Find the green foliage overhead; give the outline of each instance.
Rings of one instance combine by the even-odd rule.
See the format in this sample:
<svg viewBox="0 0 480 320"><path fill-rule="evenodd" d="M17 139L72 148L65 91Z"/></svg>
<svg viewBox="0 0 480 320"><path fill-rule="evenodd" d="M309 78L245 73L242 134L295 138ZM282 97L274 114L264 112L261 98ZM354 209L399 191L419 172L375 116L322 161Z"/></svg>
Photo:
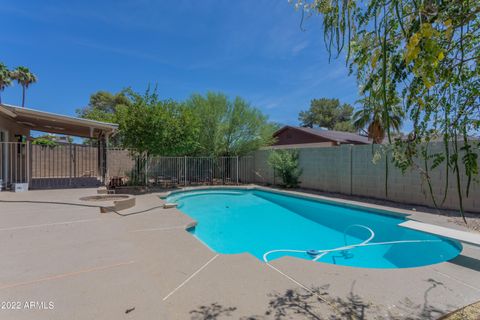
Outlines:
<svg viewBox="0 0 480 320"><path fill-rule="evenodd" d="M244 155L259 148L273 143L273 133L278 129L277 125L268 122L267 117L240 97L230 100L225 94L208 92L205 96L196 94L191 96L186 103L188 107L192 110L198 123L198 147L197 154L211 156L221 156Z"/></svg>
<svg viewBox="0 0 480 320"><path fill-rule="evenodd" d="M316 126L325 128L331 130L346 131L353 132L356 130L350 122L353 111L353 107L348 104L341 104L338 99L320 98L322 99L312 99L309 110L300 112L299 116L299 120L302 126L308 127L312 127Z"/></svg>
<svg viewBox="0 0 480 320"><path fill-rule="evenodd" d="M444 167L446 180L443 202L447 196L449 175L453 173L457 186L456 192L460 203L459 208L463 215L463 197L468 196L471 183L478 174L478 154L480 146L477 140L471 141L468 136L479 136L480 118L480 1L428 1L406 0L377 1L333 0L295 0L295 6L310 15L318 15L322 17L324 39L329 53L337 56L344 52L351 71L357 76L362 95L366 97L375 96L383 110L382 123L391 144L387 147L392 152L394 163L402 170L413 169L419 171L431 188L429 171ZM403 111L413 125L408 139L392 141L391 133L398 99L404 101ZM440 139L444 140L444 151L439 155L431 155L428 150L428 142Z"/></svg>
<svg viewBox="0 0 480 320"><path fill-rule="evenodd" d="M22 107L25 107L25 103L26 89L32 84L37 82L37 77L26 67L20 66L11 71L10 73L11 79L16 80L18 84L22 86Z"/></svg>
<svg viewBox="0 0 480 320"><path fill-rule="evenodd" d="M299 178L302 174L302 170L299 166L299 154L297 150L275 150L270 153L268 160L268 164L274 169L275 176L280 177L282 181L282 185L287 188L291 188L298 187L299 183L300 183Z"/></svg>

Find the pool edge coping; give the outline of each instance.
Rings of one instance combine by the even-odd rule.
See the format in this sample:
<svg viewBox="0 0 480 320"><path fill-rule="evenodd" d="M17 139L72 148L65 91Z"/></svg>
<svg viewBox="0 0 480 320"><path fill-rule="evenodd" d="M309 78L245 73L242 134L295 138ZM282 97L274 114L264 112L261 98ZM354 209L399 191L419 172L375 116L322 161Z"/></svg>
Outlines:
<svg viewBox="0 0 480 320"><path fill-rule="evenodd" d="M164 200L171 195L177 193L200 190L231 189L257 190L292 196L299 198L310 200L316 200L321 202L350 208L354 208L381 214L405 218L413 215L419 211L416 211L373 204L352 200L342 199L324 196L323 195L311 194L299 191L283 190L252 184L251 185L231 186L209 186L187 187L168 192L160 197Z"/></svg>

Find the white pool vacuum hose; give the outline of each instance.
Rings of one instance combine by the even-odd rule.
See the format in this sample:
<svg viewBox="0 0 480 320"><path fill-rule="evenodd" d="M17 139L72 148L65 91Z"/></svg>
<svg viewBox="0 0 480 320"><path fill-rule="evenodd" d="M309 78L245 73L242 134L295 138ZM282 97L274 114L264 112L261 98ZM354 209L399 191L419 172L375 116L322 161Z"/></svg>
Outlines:
<svg viewBox="0 0 480 320"><path fill-rule="evenodd" d="M394 244L407 243L432 242L439 242L442 240L403 240L380 242L373 243L369 242L375 237L374 231L370 228L363 225L355 224L347 227L344 232L344 236L345 246L343 246L331 249L317 250L305 250L283 249L278 249L269 251L264 254L263 257L264 262L268 263L268 256L273 253L280 252L305 253L313 257L312 261L316 261L328 254L332 252L342 251L352 249L359 247L373 246ZM370 236L362 242L357 244L347 245L347 231L354 227L363 228L370 232Z"/></svg>

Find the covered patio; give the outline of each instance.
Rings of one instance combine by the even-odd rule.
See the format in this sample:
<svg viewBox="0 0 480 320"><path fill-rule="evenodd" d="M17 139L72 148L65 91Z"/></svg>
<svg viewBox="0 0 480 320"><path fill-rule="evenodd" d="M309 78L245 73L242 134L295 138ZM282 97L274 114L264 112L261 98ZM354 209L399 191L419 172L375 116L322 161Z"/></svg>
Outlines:
<svg viewBox="0 0 480 320"><path fill-rule="evenodd" d="M79 118L5 104L0 104L0 185L5 189L14 189L17 184L27 184L31 188L39 189L44 188L79 187L92 186L104 184L107 173L107 150L109 137L114 134L118 126L114 124ZM33 139L31 135L31 131L36 131L62 135L93 139L98 142L94 146L80 145L60 142L54 147L43 146L32 143Z"/></svg>

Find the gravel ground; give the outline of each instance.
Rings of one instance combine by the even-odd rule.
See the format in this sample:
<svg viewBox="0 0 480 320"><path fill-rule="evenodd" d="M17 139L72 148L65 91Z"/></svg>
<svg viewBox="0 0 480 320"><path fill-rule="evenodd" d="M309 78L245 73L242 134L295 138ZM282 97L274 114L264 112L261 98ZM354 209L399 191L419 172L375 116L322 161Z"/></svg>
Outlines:
<svg viewBox="0 0 480 320"><path fill-rule="evenodd" d="M439 320L476 320L480 319L480 302L477 302L453 312L445 316L440 318Z"/></svg>
<svg viewBox="0 0 480 320"><path fill-rule="evenodd" d="M478 232L480 233L480 215L478 214L471 214L467 213L466 216L467 224L467 228L473 231ZM458 217L454 217L448 220L451 221L459 225L465 226L465 223L462 218Z"/></svg>

